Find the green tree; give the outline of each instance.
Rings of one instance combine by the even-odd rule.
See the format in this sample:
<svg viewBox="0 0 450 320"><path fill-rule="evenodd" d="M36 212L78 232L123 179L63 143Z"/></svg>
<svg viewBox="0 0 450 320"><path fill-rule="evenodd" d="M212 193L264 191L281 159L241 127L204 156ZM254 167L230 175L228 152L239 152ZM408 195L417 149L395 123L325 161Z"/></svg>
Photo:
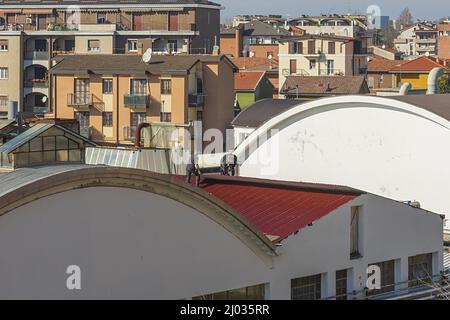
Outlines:
<svg viewBox="0 0 450 320"><path fill-rule="evenodd" d="M450 78L448 74L445 74L439 78L438 85L439 89L439 93L443 94L444 93L449 93L450 91Z"/></svg>

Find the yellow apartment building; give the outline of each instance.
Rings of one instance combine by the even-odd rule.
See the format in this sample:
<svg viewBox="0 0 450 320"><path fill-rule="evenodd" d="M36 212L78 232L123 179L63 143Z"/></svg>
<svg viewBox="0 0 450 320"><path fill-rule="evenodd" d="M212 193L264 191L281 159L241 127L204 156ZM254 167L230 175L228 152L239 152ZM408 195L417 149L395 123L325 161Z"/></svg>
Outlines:
<svg viewBox="0 0 450 320"><path fill-rule="evenodd" d="M60 119L77 119L80 124L80 133L97 142L109 144L131 144L134 140L136 128L141 122L157 123L170 123L176 125L187 125L193 121L203 121L203 129L217 128L223 133L233 118L234 92L234 73L237 69L231 61L224 55L154 55L149 63L144 63L140 55L114 54L110 55L65 55L58 58L50 72L53 84L51 109L48 116Z"/></svg>
<svg viewBox="0 0 450 320"><path fill-rule="evenodd" d="M298 37L293 37L280 40L279 57L279 87L281 88L285 82L287 76L352 76L365 75L367 68L367 39L363 38L356 38L332 35L305 35Z"/></svg>

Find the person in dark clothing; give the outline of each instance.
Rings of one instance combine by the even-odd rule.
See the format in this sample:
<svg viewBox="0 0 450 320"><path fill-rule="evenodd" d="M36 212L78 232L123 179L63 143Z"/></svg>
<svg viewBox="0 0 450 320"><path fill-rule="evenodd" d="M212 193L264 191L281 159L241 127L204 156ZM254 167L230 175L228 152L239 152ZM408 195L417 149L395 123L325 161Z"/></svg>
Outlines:
<svg viewBox="0 0 450 320"><path fill-rule="evenodd" d="M186 170L186 182L190 184L191 182L192 175L195 175L196 179L196 185L197 187L200 185L201 173L200 169L195 157L193 156L191 159L191 163L187 165Z"/></svg>
<svg viewBox="0 0 450 320"><path fill-rule="evenodd" d="M233 154L225 154L221 160L221 173L222 175L235 176L235 171L237 164L237 156Z"/></svg>

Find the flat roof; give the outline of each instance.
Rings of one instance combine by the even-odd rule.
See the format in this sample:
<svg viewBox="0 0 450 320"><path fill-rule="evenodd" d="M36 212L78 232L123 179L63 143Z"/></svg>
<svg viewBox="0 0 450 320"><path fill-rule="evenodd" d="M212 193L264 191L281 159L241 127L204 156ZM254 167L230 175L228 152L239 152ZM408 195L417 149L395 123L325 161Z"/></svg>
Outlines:
<svg viewBox="0 0 450 320"><path fill-rule="evenodd" d="M433 95L413 95L397 96L389 97L387 98L407 103L413 105L431 112L449 121L450 121L450 94L437 94Z"/></svg>

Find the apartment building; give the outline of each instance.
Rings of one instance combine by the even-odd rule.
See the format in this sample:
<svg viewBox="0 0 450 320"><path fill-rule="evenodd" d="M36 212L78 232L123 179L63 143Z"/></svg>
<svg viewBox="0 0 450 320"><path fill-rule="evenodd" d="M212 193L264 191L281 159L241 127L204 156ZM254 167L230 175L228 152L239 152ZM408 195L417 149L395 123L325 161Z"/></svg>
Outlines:
<svg viewBox="0 0 450 320"><path fill-rule="evenodd" d="M51 1L40 0L32 2L22 1L0 5L0 111L4 106L6 100L18 101L21 112L45 114L50 106L52 81L48 76L48 71L51 66L51 59L58 54L65 53L87 54L140 53L151 47L155 53L183 53L208 54L213 51L213 47L218 41L220 33L220 5L204 0L151 1L139 2L128 0L106 1Z"/></svg>
<svg viewBox="0 0 450 320"><path fill-rule="evenodd" d="M317 34L332 35L350 37L354 37L366 35L368 29L367 24L367 16L362 16L340 15L334 14L336 15L316 16L311 16L303 15L303 16L289 21L289 25L298 27L304 30L308 34Z"/></svg>
<svg viewBox="0 0 450 320"><path fill-rule="evenodd" d="M446 20L439 24L438 24L437 28L438 32L438 41L437 39L438 47L438 55L439 59L446 60L450 60L450 20Z"/></svg>
<svg viewBox="0 0 450 320"><path fill-rule="evenodd" d="M347 37L324 35L305 35L301 37L293 37L280 40L279 69L279 77L280 89L285 82L287 76L357 76L365 73L367 68L367 38L361 38L359 39Z"/></svg>
<svg viewBox="0 0 450 320"><path fill-rule="evenodd" d="M420 22L412 26L408 27L401 31L400 35L394 40L394 46L396 50L402 52L406 58L413 58L426 55L429 56L436 56L437 52L437 33L438 35L437 27L435 24L427 22Z"/></svg>
<svg viewBox="0 0 450 320"><path fill-rule="evenodd" d="M112 54L108 55L68 55L60 56L56 64L50 71L54 83L52 92L51 117L63 119L77 119L80 124L80 134L97 142L111 144L128 144L133 143L137 126L145 122L186 126L192 121L203 121L204 129L215 128L223 132L233 118L234 92L234 72L238 70L226 56L202 55L154 55L149 63L144 63L139 55Z"/></svg>
<svg viewBox="0 0 450 320"><path fill-rule="evenodd" d="M222 27L220 42L221 53L236 57L248 57L269 58L273 59L277 57L279 52L278 44L278 40L288 37L292 35L291 31L284 27L273 26L265 22L255 20L250 22L238 25L237 27L231 28Z"/></svg>

